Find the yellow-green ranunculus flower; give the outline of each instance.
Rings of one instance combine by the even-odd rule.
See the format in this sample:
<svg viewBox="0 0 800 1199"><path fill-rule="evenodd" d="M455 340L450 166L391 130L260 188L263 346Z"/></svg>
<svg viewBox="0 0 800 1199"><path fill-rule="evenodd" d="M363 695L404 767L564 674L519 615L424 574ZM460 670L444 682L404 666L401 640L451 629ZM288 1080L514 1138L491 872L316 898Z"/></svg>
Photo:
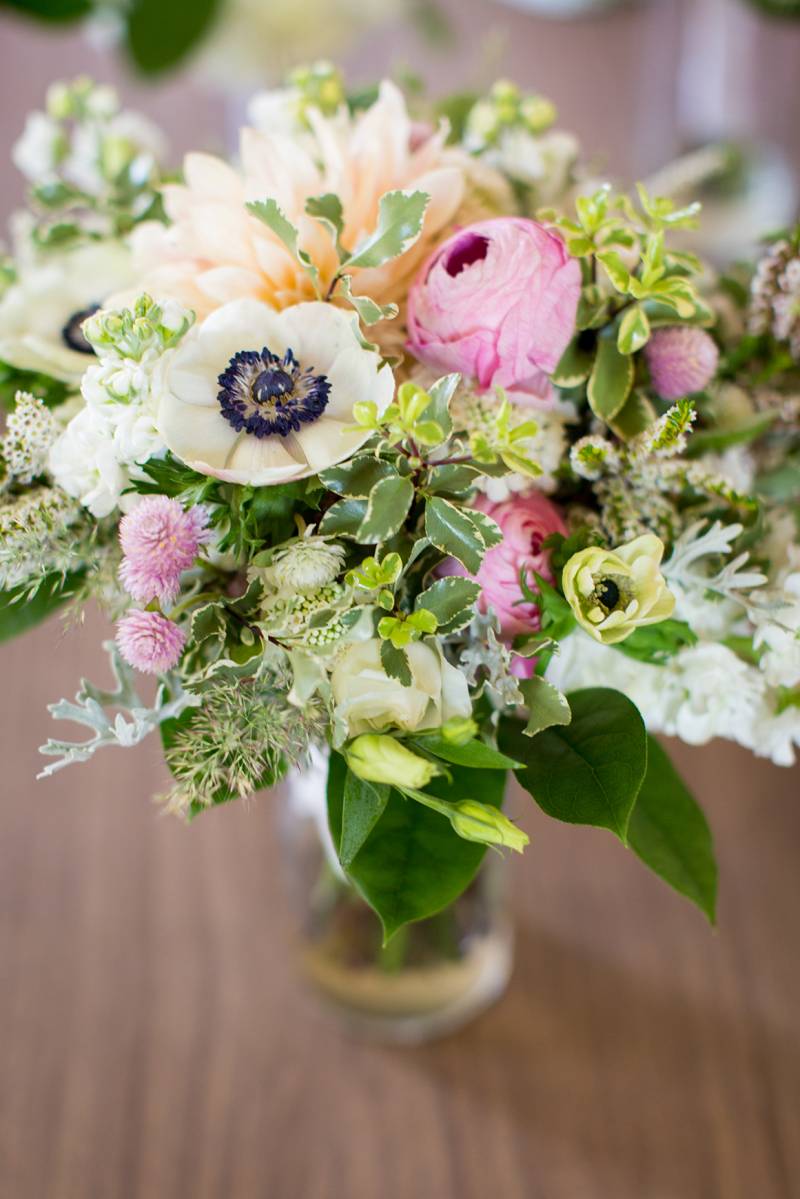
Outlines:
<svg viewBox="0 0 800 1199"><path fill-rule="evenodd" d="M664 550L663 542L655 534L645 534L612 551L596 546L579 551L570 558L564 568L562 582L565 596L579 624L597 640L607 645L623 641L638 627L659 622L671 616L676 602L659 569Z"/></svg>
<svg viewBox="0 0 800 1199"><path fill-rule="evenodd" d="M377 734L365 734L355 738L345 750L345 756L350 770L364 780L395 785L399 784L416 789L423 788L442 771L433 763L420 757L389 735Z"/></svg>

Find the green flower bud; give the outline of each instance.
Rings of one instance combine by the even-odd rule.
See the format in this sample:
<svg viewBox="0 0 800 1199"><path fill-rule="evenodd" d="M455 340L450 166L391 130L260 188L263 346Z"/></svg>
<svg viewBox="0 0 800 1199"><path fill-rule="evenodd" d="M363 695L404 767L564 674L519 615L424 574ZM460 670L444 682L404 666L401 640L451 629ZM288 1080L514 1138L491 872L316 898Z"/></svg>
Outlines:
<svg viewBox="0 0 800 1199"><path fill-rule="evenodd" d="M645 534L612 551L596 546L591 546L576 553L568 561L563 571L562 582L564 594L579 624L597 640L605 644L616 644L628 637L637 627L657 623L671 617L676 601L659 569L665 546L655 534Z"/></svg>
<svg viewBox="0 0 800 1199"><path fill-rule="evenodd" d="M445 723L439 731L443 739L452 745L461 746L466 744L478 735L478 724L470 717L464 718L453 718Z"/></svg>
<svg viewBox="0 0 800 1199"><path fill-rule="evenodd" d="M529 842L529 836L516 826L497 808L467 799L453 804L450 816L453 829L463 839L489 845L498 845L509 848L520 853Z"/></svg>
<svg viewBox="0 0 800 1199"><path fill-rule="evenodd" d="M442 772L435 764L418 756L391 736L382 734L363 734L355 739L344 752L350 770L364 780L393 785L399 783L412 789L422 789L436 776Z"/></svg>

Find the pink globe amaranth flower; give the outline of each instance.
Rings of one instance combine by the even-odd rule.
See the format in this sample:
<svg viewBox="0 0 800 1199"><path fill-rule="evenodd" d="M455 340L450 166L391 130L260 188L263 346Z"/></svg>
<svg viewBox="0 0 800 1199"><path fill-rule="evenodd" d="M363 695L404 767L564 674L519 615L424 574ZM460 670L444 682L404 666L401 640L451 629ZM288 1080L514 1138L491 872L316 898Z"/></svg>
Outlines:
<svg viewBox="0 0 800 1199"><path fill-rule="evenodd" d="M706 331L697 327L688 325L661 327L654 331L645 348L645 353L654 389L663 400L676 400L704 389L713 378L717 368L719 353L715 342Z"/></svg>
<svg viewBox="0 0 800 1199"><path fill-rule="evenodd" d="M481 495L474 501L473 507L491 517L499 526L503 534L502 544L487 550L475 579L483 587L479 605L484 612L490 606L497 615L502 635L510 638L520 633L534 631L540 627L540 615L537 605L522 601L520 577L523 568L532 590L536 588L534 573L540 574L549 582L553 581L548 551L543 548L543 542L551 534L557 532L566 535L567 529L559 510L540 492L512 496L508 501L493 503ZM465 568L454 559L449 559L439 567L439 574L467 575Z"/></svg>
<svg viewBox="0 0 800 1199"><path fill-rule="evenodd" d="M411 289L408 307L408 348L418 359L439 370L458 372L476 382L480 391L497 386L538 399L549 400L551 393L550 377L574 333L577 308L581 289L581 273L577 259L571 258L559 233L537 222L524 218L507 217L482 221L466 227L445 242L426 263Z"/></svg>
<svg viewBox="0 0 800 1199"><path fill-rule="evenodd" d="M143 604L156 599L165 606L173 603L179 593L181 573L192 565L202 544L208 540L207 513L197 505L185 511L177 500L161 496L149 496L143 498L136 507L120 521L119 536L124 556L120 569L120 579L133 598Z"/></svg>
<svg viewBox="0 0 800 1199"><path fill-rule="evenodd" d="M129 665L144 673L159 674L172 669L179 661L185 641L185 631L176 624L158 612L132 609L118 621L116 639L121 655Z"/></svg>

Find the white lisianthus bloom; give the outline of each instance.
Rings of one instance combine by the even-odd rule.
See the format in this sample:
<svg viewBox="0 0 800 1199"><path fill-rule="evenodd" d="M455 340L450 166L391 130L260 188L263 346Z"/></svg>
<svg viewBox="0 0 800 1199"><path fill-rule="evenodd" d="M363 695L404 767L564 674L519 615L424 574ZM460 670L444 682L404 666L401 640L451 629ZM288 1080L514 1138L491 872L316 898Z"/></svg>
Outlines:
<svg viewBox="0 0 800 1199"><path fill-rule="evenodd" d="M392 727L412 732L439 727L450 719L470 716L472 709L467 682L463 674L444 659L439 649L422 642L413 642L406 648L413 682L408 687L387 675L381 663L379 639L373 638L347 646L337 662L332 673L331 683L338 716L346 726L349 737Z"/></svg>
<svg viewBox="0 0 800 1199"><path fill-rule="evenodd" d="M49 468L54 480L67 494L76 498L98 519L107 516L118 506L121 495L128 482L128 474L120 463L111 438L103 422L92 409L87 407L75 416L50 450Z"/></svg>
<svg viewBox="0 0 800 1199"><path fill-rule="evenodd" d="M167 447L180 460L201 473L239 484L268 485L311 476L351 456L370 435L368 430L353 426L353 404L373 400L381 414L391 402L394 390L393 374L376 353L363 348L357 338L356 317L323 302L302 303L279 312L253 299L239 299L223 305L187 334L179 346L162 356L151 380L158 403L157 425Z"/></svg>
<svg viewBox="0 0 800 1199"><path fill-rule="evenodd" d="M66 383L77 384L94 358L93 350L81 333L81 323L112 294L128 287L133 281L130 252L118 240L85 244L71 250L53 251L20 262L17 278L0 300L0 359L21 370L40 371Z"/></svg>

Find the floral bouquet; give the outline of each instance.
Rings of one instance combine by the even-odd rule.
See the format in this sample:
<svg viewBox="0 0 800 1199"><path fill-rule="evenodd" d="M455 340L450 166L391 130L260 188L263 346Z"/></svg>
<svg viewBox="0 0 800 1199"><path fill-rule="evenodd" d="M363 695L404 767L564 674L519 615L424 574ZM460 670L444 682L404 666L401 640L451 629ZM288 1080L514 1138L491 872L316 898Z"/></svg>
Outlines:
<svg viewBox="0 0 800 1199"><path fill-rule="evenodd" d="M698 212L639 190L633 199L587 177L574 138L556 128L552 104L509 85L414 112L391 81L351 97L332 67L296 71L285 89L255 97L236 163L192 152L176 182L161 173L159 134L85 79L50 89L46 112L31 115L14 157L31 182L30 208L16 219L0 319L5 424L0 505L0 635L19 633L58 608L98 600L116 622L112 691L83 682L75 701L54 704L53 716L87 726L88 739L48 741L46 774L159 730L172 782L163 802L186 819L272 786L319 751L328 755L327 816L336 869L379 916L385 937L448 907L471 886L486 846L522 850L529 838L501 808L509 771L549 817L605 828L714 919L716 873L707 822L652 733L662 731L696 744L723 735L788 765L800 740L800 566L796 502L800 485L800 250L797 233L771 246L757 270L712 277L685 246ZM141 699L139 676L157 676L155 697Z"/></svg>

